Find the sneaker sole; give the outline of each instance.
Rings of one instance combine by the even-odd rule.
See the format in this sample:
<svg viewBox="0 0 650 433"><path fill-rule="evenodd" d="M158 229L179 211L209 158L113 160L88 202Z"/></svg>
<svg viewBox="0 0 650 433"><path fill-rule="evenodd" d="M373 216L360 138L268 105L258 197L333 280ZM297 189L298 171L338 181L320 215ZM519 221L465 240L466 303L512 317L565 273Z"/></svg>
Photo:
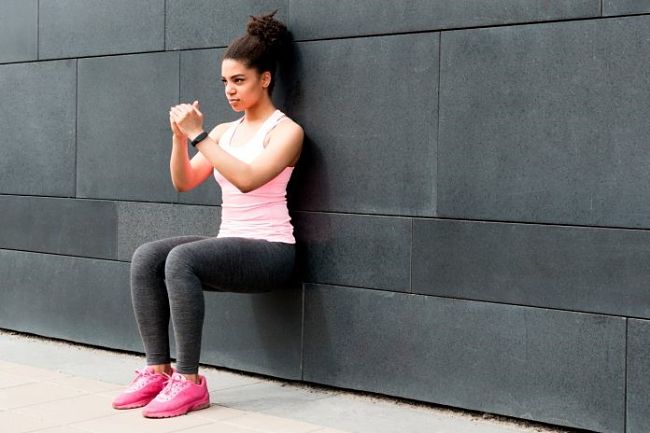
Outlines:
<svg viewBox="0 0 650 433"><path fill-rule="evenodd" d="M178 409L174 411L170 411L159 413L148 413L150 414L143 413L143 416L147 418L167 418L185 415L190 412L199 410L204 409L210 407L209 395L207 399L187 408L188 407L183 407Z"/></svg>
<svg viewBox="0 0 650 433"><path fill-rule="evenodd" d="M117 405L113 404L112 407L115 409L119 410L123 410L139 408L146 406L151 400L152 399L149 399L123 405Z"/></svg>

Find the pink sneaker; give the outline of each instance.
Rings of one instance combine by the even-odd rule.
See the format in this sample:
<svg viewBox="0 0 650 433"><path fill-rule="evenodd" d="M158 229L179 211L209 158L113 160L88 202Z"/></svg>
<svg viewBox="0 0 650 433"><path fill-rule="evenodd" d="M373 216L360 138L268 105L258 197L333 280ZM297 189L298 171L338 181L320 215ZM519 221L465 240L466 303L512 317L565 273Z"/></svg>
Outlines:
<svg viewBox="0 0 650 433"><path fill-rule="evenodd" d="M112 404L113 408L118 409L131 409L145 406L158 395L165 386L169 379L169 375L155 373L152 368L146 367L144 370L135 370L136 376L132 381L127 389L115 398Z"/></svg>
<svg viewBox="0 0 650 433"><path fill-rule="evenodd" d="M207 388L207 382L205 376L199 376L200 383L196 384L188 380L182 375L178 373L174 373L163 390L143 409L143 416L151 418L163 418L183 415L191 411L202 409L210 406L209 394Z"/></svg>

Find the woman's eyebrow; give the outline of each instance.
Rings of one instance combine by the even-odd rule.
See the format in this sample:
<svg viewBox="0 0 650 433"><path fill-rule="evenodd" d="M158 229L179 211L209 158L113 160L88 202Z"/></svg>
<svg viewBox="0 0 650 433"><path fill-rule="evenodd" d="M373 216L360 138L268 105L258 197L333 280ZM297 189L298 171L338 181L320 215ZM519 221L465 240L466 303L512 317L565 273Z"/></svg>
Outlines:
<svg viewBox="0 0 650 433"><path fill-rule="evenodd" d="M239 78L243 78L246 76L243 74L235 74L230 77L230 79ZM222 79L224 79L226 78L222 76Z"/></svg>

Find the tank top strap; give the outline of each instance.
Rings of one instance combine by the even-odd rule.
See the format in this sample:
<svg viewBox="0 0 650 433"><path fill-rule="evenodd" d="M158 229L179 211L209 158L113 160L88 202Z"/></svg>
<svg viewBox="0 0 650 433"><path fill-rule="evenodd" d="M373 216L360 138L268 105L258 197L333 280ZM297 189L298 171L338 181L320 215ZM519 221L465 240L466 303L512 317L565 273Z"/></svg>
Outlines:
<svg viewBox="0 0 650 433"><path fill-rule="evenodd" d="M235 121L231 122L230 126L228 128L222 135L220 138L219 143L220 146L223 147L230 144L233 135L238 125L244 120L244 116L241 117L241 118Z"/></svg>
<svg viewBox="0 0 650 433"><path fill-rule="evenodd" d="M255 142L263 143L264 139L269 131L275 127L280 121L287 117L284 113L277 109L274 113L266 119L249 143L257 143ZM237 128L244 120L244 116L233 122L222 135L220 139L220 146L229 146L233 136Z"/></svg>
<svg viewBox="0 0 650 433"><path fill-rule="evenodd" d="M270 130L274 128L278 123L286 117L284 113L277 109L264 123L260 128L260 129L256 135L256 139L260 140L263 144L264 139Z"/></svg>

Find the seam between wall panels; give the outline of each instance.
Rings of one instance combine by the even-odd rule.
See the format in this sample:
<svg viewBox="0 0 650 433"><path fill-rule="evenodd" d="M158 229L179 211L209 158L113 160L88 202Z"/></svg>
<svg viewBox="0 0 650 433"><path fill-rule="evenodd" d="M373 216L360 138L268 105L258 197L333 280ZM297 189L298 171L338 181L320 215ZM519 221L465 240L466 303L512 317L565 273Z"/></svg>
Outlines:
<svg viewBox="0 0 650 433"><path fill-rule="evenodd" d="M630 342L629 339L630 338L629 333L630 319L627 317L625 317L625 365L623 369L623 431L627 431L627 372Z"/></svg>
<svg viewBox="0 0 650 433"><path fill-rule="evenodd" d="M461 222L482 223L526 225L563 228L573 228L626 231L650 232L650 226L644 227L605 225L597 225L577 224L554 222L543 222L512 220L504 220L457 217L436 217L412 215L389 214L352 212L300 209L294 209L295 212L331 215L341 215L368 216L384 218L398 218L403 219L407 218L427 220L454 221ZM118 201L127 203L142 204L166 204L167 202L144 200L116 198L94 197L76 197L77 200L98 201ZM52 199L65 199L71 197L58 195L35 195L19 193L6 193L0 193L0 198L5 196L10 197L28 197ZM197 206L221 208L220 205L200 203L188 203L180 202L173 204L187 206Z"/></svg>
<svg viewBox="0 0 650 433"><path fill-rule="evenodd" d="M166 45L167 25L166 21L167 7L167 0L164 0L163 5L163 51L166 51Z"/></svg>
<svg viewBox="0 0 650 433"><path fill-rule="evenodd" d="M430 220L482 223L527 225L538 226L564 228L575 228L626 231L650 232L650 227L616 226L577 224L554 222L543 222L512 220L504 220L457 217L436 217L412 215L389 214L352 212L300 209L296 209L293 211L304 213L312 213L330 215L341 215L368 216L386 218L408 218ZM94 197L75 197L79 200L96 201L118 201L127 203L142 204L164 204L168 202L145 200L116 198ZM34 195L18 193L6 193L0 193L0 198L4 196L13 197L29 197L53 199L65 199L69 196L53 195ZM181 202L173 204L188 206L205 206L217 208L221 207L220 205L200 203L188 203Z"/></svg>
<svg viewBox="0 0 650 433"><path fill-rule="evenodd" d="M37 23L36 30L37 34L36 47L37 48L36 59L39 60L40 56L40 0L37 0Z"/></svg>
<svg viewBox="0 0 650 433"><path fill-rule="evenodd" d="M413 262L414 240L414 220L415 219L411 218L411 235L409 253L410 253L409 262L409 293L413 293Z"/></svg>
<svg viewBox="0 0 650 433"><path fill-rule="evenodd" d="M79 74L78 72L79 60L75 58L75 115L74 138L74 172L73 176L74 180L73 193L73 197L77 199L78 195L78 131L78 124L79 110L78 106L79 98L79 80L78 78Z"/></svg>
<svg viewBox="0 0 650 433"><path fill-rule="evenodd" d="M71 258L76 259L102 261L118 263L130 263L130 260L121 260L104 256L92 255L93 256L73 254L60 253L49 251L44 251L29 249L21 249L6 247L0 247L0 252L11 252L31 254L51 256L56 257Z"/></svg>
<svg viewBox="0 0 650 433"><path fill-rule="evenodd" d="M441 63L442 41L442 32L438 32L438 75L437 98L437 124L435 148L435 159L436 163L435 174L435 178L433 184L435 188L434 216L438 216L438 193L439 165L440 132L440 115L441 109L440 104L441 82L441 78L442 68Z"/></svg>
<svg viewBox="0 0 650 433"><path fill-rule="evenodd" d="M307 42L330 41L334 40L382 37L443 32L444 31L457 31L487 29L492 28L511 27L526 26L530 25L575 22L605 19L613 19L644 15L650 15L647 11L643 13L628 13L603 17L598 14L592 16L567 18L561 19L553 19L526 21L520 21L501 23L486 24L461 27L432 28L420 30L400 31L359 34L307 38L301 39L294 39L294 42Z"/></svg>
<svg viewBox="0 0 650 433"><path fill-rule="evenodd" d="M604 317L619 318L627 320L631 319L646 320L650 318L637 315L633 316L608 312L597 311L582 309L569 309L556 307L545 305L536 305L510 302L466 297L433 294L417 292L411 293L387 289L382 289L346 284L342 284L314 281L310 281L304 284L339 288L358 289L364 291L369 291L379 293L389 293L395 295L413 295L430 298L443 299L458 301L463 301L493 305L510 306L539 310L556 311L562 313L584 314L589 315L596 315Z"/></svg>

